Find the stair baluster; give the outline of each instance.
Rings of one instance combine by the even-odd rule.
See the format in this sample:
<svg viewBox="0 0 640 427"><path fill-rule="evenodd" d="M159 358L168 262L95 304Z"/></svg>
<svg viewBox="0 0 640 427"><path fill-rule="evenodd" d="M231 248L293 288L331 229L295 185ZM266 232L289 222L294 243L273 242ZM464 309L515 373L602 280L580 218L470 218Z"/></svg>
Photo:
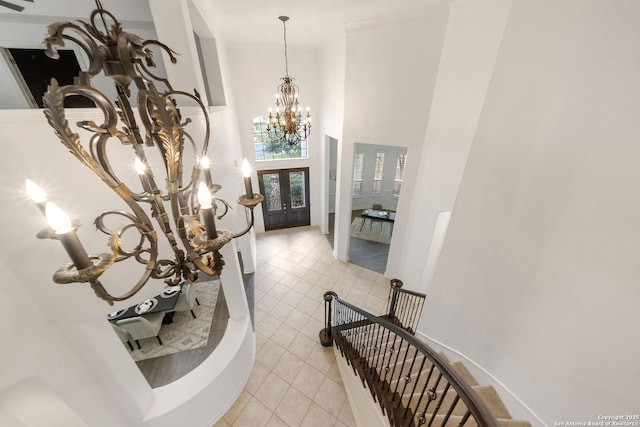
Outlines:
<svg viewBox="0 0 640 427"><path fill-rule="evenodd" d="M334 344L371 393L373 400L377 402L393 427L415 427L425 424L431 426L461 426L499 427L498 421L474 390L463 381L450 365L433 350L413 337L425 295L401 289L401 281L394 279L391 285L388 314L379 317L371 314L339 298L335 292L325 292L325 328L319 333L322 345L329 346Z"/></svg>

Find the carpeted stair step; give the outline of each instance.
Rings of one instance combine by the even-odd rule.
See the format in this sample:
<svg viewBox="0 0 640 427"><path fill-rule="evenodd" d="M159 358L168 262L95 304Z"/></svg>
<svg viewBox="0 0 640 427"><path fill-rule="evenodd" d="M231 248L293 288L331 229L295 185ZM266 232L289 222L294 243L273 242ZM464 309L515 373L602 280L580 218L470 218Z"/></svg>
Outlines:
<svg viewBox="0 0 640 427"><path fill-rule="evenodd" d="M437 415L434 419L432 426L451 427L458 427L462 420L462 416L457 415L453 415L443 424L446 415ZM498 423L503 427L531 427L530 423L526 421L517 420L509 419L497 418ZM471 416L464 425L464 427L477 427L477 424ZM417 420L418 420L419 415L414 418L414 423L416 426L419 425ZM427 420L431 419L428 416Z"/></svg>
<svg viewBox="0 0 640 427"><path fill-rule="evenodd" d="M449 364L456 372L466 383L466 384L470 386L474 386L478 385L477 381L462 362L458 361Z"/></svg>
<svg viewBox="0 0 640 427"><path fill-rule="evenodd" d="M498 395L493 386L487 385L481 386L473 386L471 387L479 397L488 407L496 418L510 419L511 416ZM458 393L450 387L443 399L441 390L436 391L436 398L433 403L428 406L427 414L433 414L437 406L440 405L439 414L446 414L452 406ZM411 401L415 405L420 398L420 392L412 394L407 393L402 396L402 401L405 406L409 405ZM466 413L467 407L460 398L453 409L452 414L461 416ZM420 409L424 410L427 401L423 401Z"/></svg>
<svg viewBox="0 0 640 427"><path fill-rule="evenodd" d="M432 388L438 383L436 389L442 391L446 385L446 381L442 380L438 381L439 370L435 367L430 379L429 376L429 371L433 364L427 359L422 367L422 372L417 372L416 366L419 370L419 365L415 365L412 373L409 377L409 382L411 388L407 387L406 390L409 392L413 389L420 391ZM392 390L396 390L396 384L401 383L397 389L401 391L406 381L406 372L402 375L395 375L393 379L389 383ZM446 363L450 362L444 353L438 353L438 356ZM425 357L423 355L419 355L419 361ZM425 383L429 378L429 384L425 387Z"/></svg>
<svg viewBox="0 0 640 427"><path fill-rule="evenodd" d="M472 388L479 396L497 418L508 419L512 418L510 414L498 394L494 387L490 385L482 385L480 386L473 386Z"/></svg>

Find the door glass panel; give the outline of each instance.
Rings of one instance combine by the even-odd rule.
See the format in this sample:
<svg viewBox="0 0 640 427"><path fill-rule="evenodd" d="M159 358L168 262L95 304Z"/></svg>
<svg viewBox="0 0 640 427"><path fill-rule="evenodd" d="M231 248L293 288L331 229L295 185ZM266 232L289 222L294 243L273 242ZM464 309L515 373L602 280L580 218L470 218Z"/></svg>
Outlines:
<svg viewBox="0 0 640 427"><path fill-rule="evenodd" d="M279 173L272 173L263 175L264 192L265 200L268 211L274 211L281 210L282 202L281 203L280 184Z"/></svg>
<svg viewBox="0 0 640 427"><path fill-rule="evenodd" d="M304 171L298 171L294 172L289 172L290 193L291 203L291 208L302 208L306 207L305 198L306 191L305 184L304 175Z"/></svg>

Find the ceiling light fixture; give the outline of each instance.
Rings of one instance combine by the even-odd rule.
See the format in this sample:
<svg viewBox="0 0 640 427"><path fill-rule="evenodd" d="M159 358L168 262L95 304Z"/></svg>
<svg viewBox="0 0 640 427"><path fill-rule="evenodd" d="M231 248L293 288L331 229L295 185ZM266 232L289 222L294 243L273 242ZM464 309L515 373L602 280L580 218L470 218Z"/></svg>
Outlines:
<svg viewBox="0 0 640 427"><path fill-rule="evenodd" d="M220 219L228 212L229 204L214 194L222 187L212 183L209 160L207 154L210 132L209 113L198 95L173 89L169 81L153 74L150 70L154 65L151 46L161 48L175 64L174 52L160 41L146 40L124 31L117 19L96 0L96 9L92 12L88 23L82 21L51 24L46 42L48 57L57 58L57 49L67 41L76 42L89 56L89 68L78 75L74 84L60 87L54 78L44 96L44 114L63 145L122 199L130 211L113 210L102 213L95 220L96 228L107 235L111 252L94 255L87 254L75 232L81 223L70 219L58 206L48 201L46 193L32 181L27 180L27 191L52 226L38 233L38 238L59 239L72 261L53 274L55 283L89 283L97 296L111 304L133 297L150 279L160 279L171 285L196 281L199 272L214 276L221 273L224 263L219 251L227 242L248 232L254 224L253 209L265 199L259 194L254 194L250 184L245 183L246 193L239 197L238 203L251 211L251 217L246 228L238 233L216 229L214 216ZM89 120L76 123L78 127L92 134L84 145L79 135L72 130L65 115L64 98L76 95L86 97L93 101L102 112L104 119L102 125ZM126 260L141 264L142 275L129 291L120 296L112 296L100 282L100 276L113 265ZM109 160L107 147L128 146L132 148L139 183L134 184L141 191L137 193L119 177ZM182 116L177 102L181 98L196 104L204 117L202 138L194 138L190 132L192 120ZM118 95L114 103L91 85L91 79L101 71L113 80ZM152 171L147 150L158 150L162 159L160 170ZM168 254L160 254L159 241L162 235L166 240ZM164 189L159 188L156 181L160 175L166 184ZM131 98L131 84L137 89L137 98ZM119 226L108 226L111 220L120 221ZM188 166L190 174L183 173Z"/></svg>
<svg viewBox="0 0 640 427"><path fill-rule="evenodd" d="M311 116L309 107L307 107L304 117L299 104L299 89L295 82L295 78L289 77L288 70L288 63L286 33L286 22L290 18L286 16L280 16L279 20L283 21L284 35L285 76L280 79L282 83L278 86L275 98L276 109L274 113L270 107L268 117L267 130L269 138L285 142L289 145L295 145L299 143L301 139L305 139L309 136L311 127Z"/></svg>

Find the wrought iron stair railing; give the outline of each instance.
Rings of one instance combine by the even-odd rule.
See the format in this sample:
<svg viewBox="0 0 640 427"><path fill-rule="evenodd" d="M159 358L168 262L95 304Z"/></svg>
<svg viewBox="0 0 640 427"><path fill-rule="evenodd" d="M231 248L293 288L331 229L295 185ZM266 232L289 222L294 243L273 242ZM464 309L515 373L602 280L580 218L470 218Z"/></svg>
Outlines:
<svg viewBox="0 0 640 427"><path fill-rule="evenodd" d="M426 294L408 290L402 288L403 282L398 279L390 279L390 290L387 310L387 314L382 317L394 324L406 330L410 333L414 335L418 324L426 296Z"/></svg>
<svg viewBox="0 0 640 427"><path fill-rule="evenodd" d="M369 389L373 399L377 402L393 427L441 426L449 427L458 426L500 427L499 422L475 391L463 381L451 366L432 349L415 338L409 331L415 331L420 311L415 314L414 304L422 304L418 301L398 303L401 297L415 297L412 292L397 292L392 283L388 314L379 317L369 313L341 299L333 291L324 294L326 325L320 335L322 344L328 346L335 344L346 361ZM411 322L407 327L400 319Z"/></svg>

